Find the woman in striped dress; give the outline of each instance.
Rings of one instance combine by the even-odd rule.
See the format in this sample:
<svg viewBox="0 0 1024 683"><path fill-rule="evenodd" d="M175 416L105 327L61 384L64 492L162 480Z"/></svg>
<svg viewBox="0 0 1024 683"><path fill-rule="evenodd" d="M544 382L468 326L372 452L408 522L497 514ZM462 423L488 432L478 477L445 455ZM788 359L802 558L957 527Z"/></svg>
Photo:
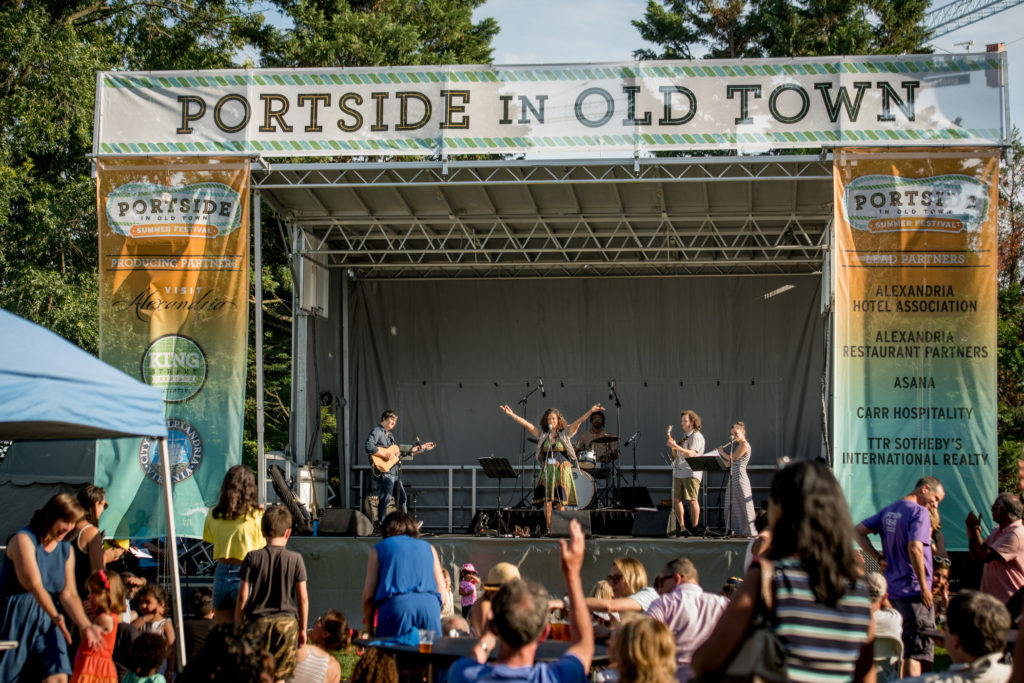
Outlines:
<svg viewBox="0 0 1024 683"><path fill-rule="evenodd" d="M737 422L731 427L732 444L731 453L724 447L720 447L718 451L721 457L730 462L730 476L727 497L729 504L729 530L737 536L755 536L754 520L755 514L751 487L747 472L747 468L751 455L751 446L746 437L744 422Z"/></svg>
<svg viewBox="0 0 1024 683"><path fill-rule="evenodd" d="M785 679L799 682L860 681L872 673L873 619L867 587L859 578L861 570L853 545L853 526L842 491L827 465L805 460L777 472L771 486L769 517L774 533L768 561L753 564L708 641L693 656L693 671L702 678L724 669L737 650L756 610L767 607L770 623L785 652Z"/></svg>

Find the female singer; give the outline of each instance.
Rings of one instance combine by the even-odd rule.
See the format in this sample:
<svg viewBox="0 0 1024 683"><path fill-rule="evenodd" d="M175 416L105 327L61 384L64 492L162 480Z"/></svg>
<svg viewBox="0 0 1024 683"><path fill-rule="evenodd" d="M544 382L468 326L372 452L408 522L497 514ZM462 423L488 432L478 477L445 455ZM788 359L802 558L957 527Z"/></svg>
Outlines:
<svg viewBox="0 0 1024 683"><path fill-rule="evenodd" d="M500 410L510 417L518 424L529 431L538 441L535 457L537 461L545 463L542 469L540 483L545 487L545 496L544 509L547 526L550 530L553 502L561 510L565 510L567 505L574 506L578 504L576 491L572 473L572 465L578 461L570 441L581 425L594 413L603 409L600 404L595 404L587 412L569 425L559 410L552 408L546 410L541 420L542 431L525 419L516 415L508 404L500 406Z"/></svg>
<svg viewBox="0 0 1024 683"><path fill-rule="evenodd" d="M755 514L751 487L746 469L751 455L751 447L746 437L745 424L741 421L734 424L730 431L731 441L718 447L715 452L730 464L730 477L727 498L730 502L729 515L729 529L737 536L755 536L754 521Z"/></svg>

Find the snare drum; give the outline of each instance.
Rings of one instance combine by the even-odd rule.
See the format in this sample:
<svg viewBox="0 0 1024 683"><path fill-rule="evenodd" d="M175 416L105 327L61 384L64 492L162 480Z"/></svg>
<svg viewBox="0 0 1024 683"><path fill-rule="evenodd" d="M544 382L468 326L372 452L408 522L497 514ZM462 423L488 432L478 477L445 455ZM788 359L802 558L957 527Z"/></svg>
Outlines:
<svg viewBox="0 0 1024 683"><path fill-rule="evenodd" d="M587 508L593 503L595 492L595 488L594 479L586 472L579 471L574 469L572 473L578 504L577 506L567 506L567 509L583 509Z"/></svg>
<svg viewBox="0 0 1024 683"><path fill-rule="evenodd" d="M594 451L590 449L583 450L578 453L579 467L583 470L593 470L599 465Z"/></svg>

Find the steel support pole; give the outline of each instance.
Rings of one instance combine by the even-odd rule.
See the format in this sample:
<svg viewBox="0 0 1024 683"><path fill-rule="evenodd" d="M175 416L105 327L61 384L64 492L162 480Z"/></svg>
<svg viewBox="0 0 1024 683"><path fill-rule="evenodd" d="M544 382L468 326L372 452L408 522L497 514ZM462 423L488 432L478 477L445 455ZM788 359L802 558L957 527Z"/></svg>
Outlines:
<svg viewBox="0 0 1024 683"><path fill-rule="evenodd" d="M259 190L255 190L252 197L254 248L254 302L256 397L256 423L258 458L257 472L258 490L258 498L260 505L266 505L267 468L265 450L264 364L262 293L262 253L261 194Z"/></svg>

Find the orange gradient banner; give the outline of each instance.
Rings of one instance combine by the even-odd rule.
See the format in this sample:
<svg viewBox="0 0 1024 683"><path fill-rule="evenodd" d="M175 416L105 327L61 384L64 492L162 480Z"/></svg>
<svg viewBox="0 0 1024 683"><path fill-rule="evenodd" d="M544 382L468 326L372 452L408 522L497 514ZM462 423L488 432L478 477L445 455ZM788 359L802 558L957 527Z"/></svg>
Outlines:
<svg viewBox="0 0 1024 683"><path fill-rule="evenodd" d="M954 523L943 526L949 549L968 548L962 521L970 510L986 515L997 492L997 452L996 433L998 149L839 149L834 153L835 221L834 465L856 523L909 492L924 474L938 477L948 492L939 512Z"/></svg>

